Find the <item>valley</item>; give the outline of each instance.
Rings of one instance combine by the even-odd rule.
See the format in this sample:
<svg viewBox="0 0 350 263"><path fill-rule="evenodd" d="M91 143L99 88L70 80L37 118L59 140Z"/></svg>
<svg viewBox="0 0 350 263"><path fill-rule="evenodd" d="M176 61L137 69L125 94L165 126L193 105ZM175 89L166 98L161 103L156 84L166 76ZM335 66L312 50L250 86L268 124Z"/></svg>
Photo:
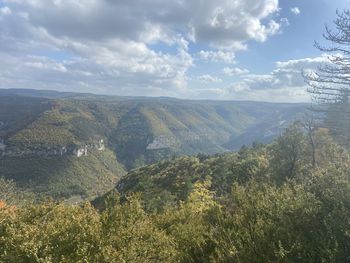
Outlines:
<svg viewBox="0 0 350 263"><path fill-rule="evenodd" d="M306 104L280 104L257 102L223 101L195 101L166 98L122 97L110 97L87 94L47 92L43 91L0 90L0 167L1 175L8 179L13 180L21 187L40 194L60 199L78 195L85 199L90 199L111 189L121 176L133 169L165 159L183 155L214 154L239 150L244 145L250 145L254 142L265 143L271 142L275 138L291 123L301 118L306 108ZM84 177L91 178L86 181Z"/></svg>

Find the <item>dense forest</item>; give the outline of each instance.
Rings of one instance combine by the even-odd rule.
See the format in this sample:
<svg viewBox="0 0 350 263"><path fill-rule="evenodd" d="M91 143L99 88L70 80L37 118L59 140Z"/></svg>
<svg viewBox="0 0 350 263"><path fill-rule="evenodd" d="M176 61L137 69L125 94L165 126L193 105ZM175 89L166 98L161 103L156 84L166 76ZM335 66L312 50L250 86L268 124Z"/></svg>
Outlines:
<svg viewBox="0 0 350 263"><path fill-rule="evenodd" d="M0 162L1 176L14 181L18 187L34 193L40 198L52 197L56 200L69 199L92 199L112 189L117 181L129 170L148 164L182 155L194 155L198 153L210 154L221 153L238 149L244 144L248 145L257 140L261 142L270 142L289 124L302 116L306 109L306 104L251 102L192 101L166 98L139 98L111 97L86 94L57 92L49 93L42 91L24 90L0 90Z"/></svg>
<svg viewBox="0 0 350 263"><path fill-rule="evenodd" d="M50 201L34 205L29 196L19 190L11 182L3 181L1 190L0 237L0 262L348 262L350 253L350 157L348 152L336 144L325 129L318 129L309 134L297 124L290 126L276 141L269 145L256 144L252 147L242 147L239 152L213 156L181 157L133 170L120 181L116 189L93 202L74 206Z"/></svg>

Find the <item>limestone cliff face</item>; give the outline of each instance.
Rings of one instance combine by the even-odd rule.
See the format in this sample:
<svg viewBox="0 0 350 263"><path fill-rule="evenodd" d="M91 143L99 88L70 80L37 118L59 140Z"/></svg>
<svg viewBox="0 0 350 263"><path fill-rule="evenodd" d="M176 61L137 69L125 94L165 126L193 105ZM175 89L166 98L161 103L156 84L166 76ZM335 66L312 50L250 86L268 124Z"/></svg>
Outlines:
<svg viewBox="0 0 350 263"><path fill-rule="evenodd" d="M177 142L176 138L173 136L161 135L154 138L154 140L147 146L147 150L154 150L170 148L175 146Z"/></svg>
<svg viewBox="0 0 350 263"><path fill-rule="evenodd" d="M99 140L93 143L86 144L82 145L74 145L55 147L39 147L35 148L33 147L25 149L20 148L16 147L8 147L3 139L0 138L0 157L42 157L73 156L77 157L88 156L89 152L94 150L101 151L105 150L104 140Z"/></svg>

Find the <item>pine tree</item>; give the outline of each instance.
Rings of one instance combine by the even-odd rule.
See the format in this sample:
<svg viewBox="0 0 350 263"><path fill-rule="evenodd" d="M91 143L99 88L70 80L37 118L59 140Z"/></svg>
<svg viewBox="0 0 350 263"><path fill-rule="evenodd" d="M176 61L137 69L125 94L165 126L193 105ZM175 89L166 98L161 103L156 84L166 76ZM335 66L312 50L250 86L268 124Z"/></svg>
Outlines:
<svg viewBox="0 0 350 263"><path fill-rule="evenodd" d="M331 133L342 146L350 147L350 68L350 10L344 10L342 11L337 11L337 17L334 22L335 29L326 26L323 38L332 44L327 47L323 46L316 42L315 45L320 51L325 52L328 56L328 63L320 67L315 71L304 73L305 80L309 86L308 92L311 94L313 105L311 109L318 118L322 120L322 125L330 130Z"/></svg>

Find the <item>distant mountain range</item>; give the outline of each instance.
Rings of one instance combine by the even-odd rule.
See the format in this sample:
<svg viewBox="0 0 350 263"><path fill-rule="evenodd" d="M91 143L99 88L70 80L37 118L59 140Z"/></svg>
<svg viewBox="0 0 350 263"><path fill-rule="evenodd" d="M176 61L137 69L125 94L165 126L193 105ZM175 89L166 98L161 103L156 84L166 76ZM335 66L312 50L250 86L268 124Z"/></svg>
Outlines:
<svg viewBox="0 0 350 263"><path fill-rule="evenodd" d="M242 145L249 145L255 142L268 143L280 134L282 130L295 120L300 119L307 108L307 104L299 104L229 101L199 101L168 98L120 97L50 91L8 89L0 91L0 175L13 180L21 187L57 198L66 198L77 197L90 198L108 191L126 171L146 164L180 155L209 154L220 153L239 149Z"/></svg>

